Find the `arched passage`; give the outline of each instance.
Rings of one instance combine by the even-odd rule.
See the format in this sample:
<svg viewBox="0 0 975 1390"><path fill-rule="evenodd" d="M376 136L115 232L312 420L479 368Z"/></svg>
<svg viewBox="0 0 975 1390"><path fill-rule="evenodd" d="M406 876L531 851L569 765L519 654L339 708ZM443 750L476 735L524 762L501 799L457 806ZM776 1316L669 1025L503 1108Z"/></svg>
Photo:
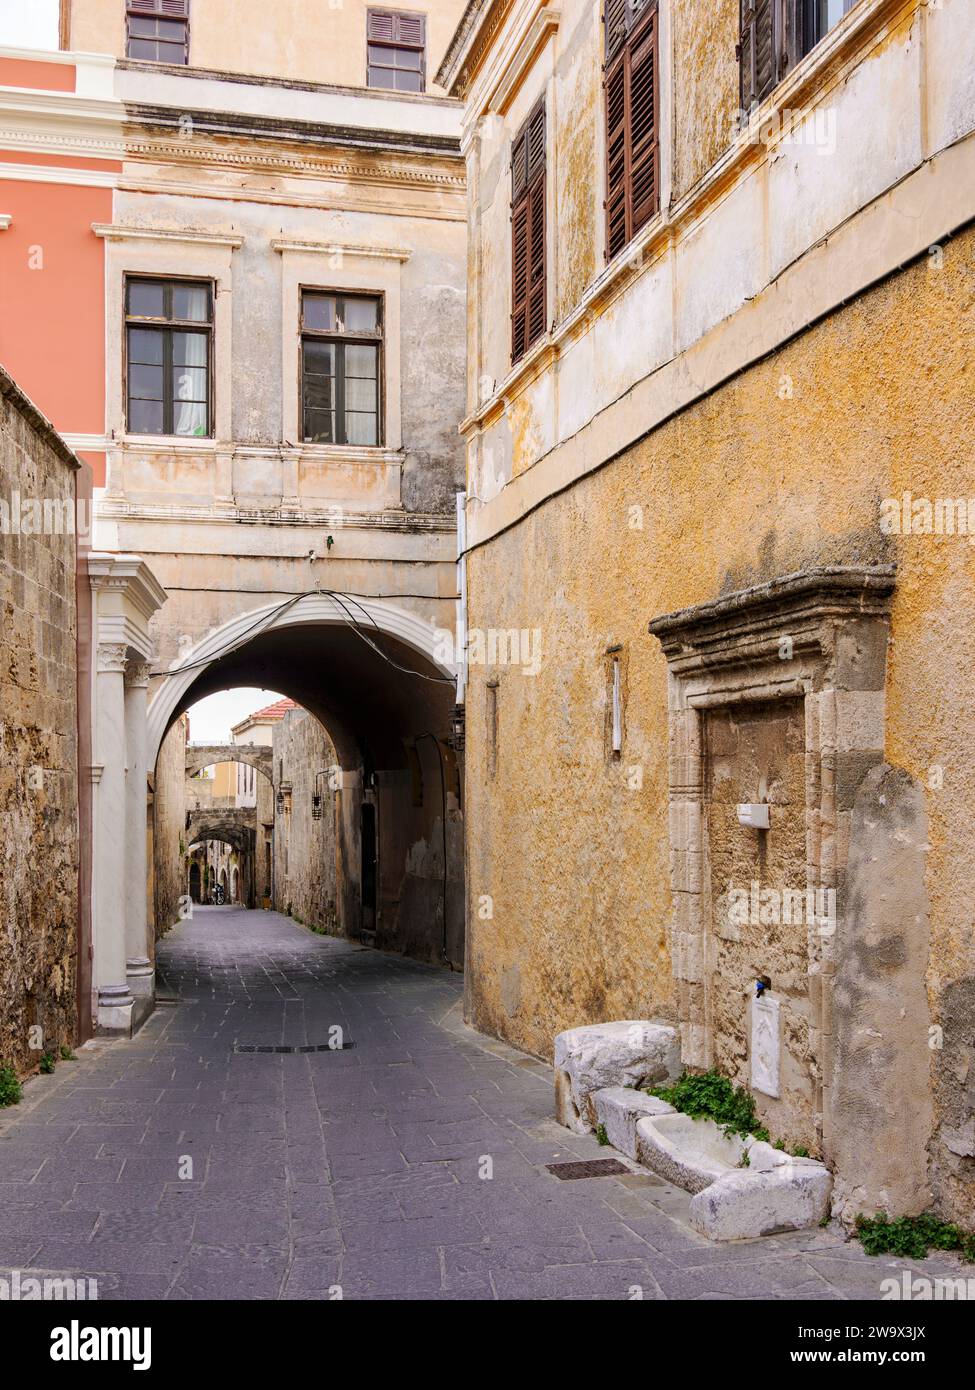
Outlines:
<svg viewBox="0 0 975 1390"><path fill-rule="evenodd" d="M341 933L434 962L463 963L461 776L450 735L456 686L451 668L440 660L442 634L418 618L384 602L351 603L316 594L284 610L262 609L240 617L211 633L158 682L149 711L149 745L156 754L168 728L191 704L219 690L253 686L282 692L319 721L335 749L335 767L311 771L326 774L330 814L334 814L337 927ZM272 766L276 808L283 799L279 767ZM300 792L311 802L312 788ZM287 912L286 901L273 904Z"/></svg>

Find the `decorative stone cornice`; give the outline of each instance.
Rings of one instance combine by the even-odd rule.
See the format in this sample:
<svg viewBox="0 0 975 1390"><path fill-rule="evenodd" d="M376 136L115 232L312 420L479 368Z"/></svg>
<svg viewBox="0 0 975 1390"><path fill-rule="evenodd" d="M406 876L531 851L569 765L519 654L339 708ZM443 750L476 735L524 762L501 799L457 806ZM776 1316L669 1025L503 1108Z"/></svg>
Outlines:
<svg viewBox="0 0 975 1390"><path fill-rule="evenodd" d="M271 248L278 253L318 254L354 258L370 258L392 260L406 262L411 258L412 252L405 248L396 248L284 239L271 240Z"/></svg>
<svg viewBox="0 0 975 1390"><path fill-rule="evenodd" d="M488 109L503 114L507 111L545 43L557 31L561 17L561 11L557 6L545 5L536 14L516 47L488 98Z"/></svg>
<svg viewBox="0 0 975 1390"><path fill-rule="evenodd" d="M752 639L764 640L785 628L799 641L803 633L834 617L878 616L888 613L896 582L896 571L893 565L869 566L823 566L797 572L653 619L649 624L649 632L658 638L670 663L689 661L710 667L740 660L744 646Z"/></svg>
<svg viewBox="0 0 975 1390"><path fill-rule="evenodd" d="M97 504L98 518L169 522L181 524L196 522L212 525L237 525L242 524L317 528L341 525L343 530L380 530L408 534L433 532L454 535L456 527L454 514L398 511L351 511L342 503L295 509L281 505L257 508L234 504L227 506L195 506L136 503L102 497Z"/></svg>
<svg viewBox="0 0 975 1390"><path fill-rule="evenodd" d="M243 245L244 237L239 235L190 230L155 228L149 226L93 223L91 229L98 238L114 241L147 240L214 246L237 249Z"/></svg>
<svg viewBox="0 0 975 1390"><path fill-rule="evenodd" d="M275 141L300 145L358 149L372 153L395 153L456 159L460 157L459 142L455 136L390 129L379 129L364 125L344 125L247 113L179 109L170 107L126 104L128 148L135 151L151 129L180 132L176 137L166 137L177 150L190 148L201 142L200 137L210 136L220 139ZM191 135L181 133L189 128Z"/></svg>
<svg viewBox="0 0 975 1390"><path fill-rule="evenodd" d="M147 621L166 602L167 594L144 559L138 555L92 551L87 558L88 575L92 590L96 592L113 591L122 592Z"/></svg>

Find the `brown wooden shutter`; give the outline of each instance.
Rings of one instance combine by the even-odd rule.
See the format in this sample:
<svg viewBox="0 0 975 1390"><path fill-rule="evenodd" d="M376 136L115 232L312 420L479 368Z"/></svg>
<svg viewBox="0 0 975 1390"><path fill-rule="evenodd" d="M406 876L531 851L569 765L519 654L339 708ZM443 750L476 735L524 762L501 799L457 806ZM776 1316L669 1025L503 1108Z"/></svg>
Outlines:
<svg viewBox="0 0 975 1390"><path fill-rule="evenodd" d="M604 83L605 91L607 143L606 257L611 260L659 210L659 145L657 115L658 66L658 14L656 5L642 7L621 51L607 67Z"/></svg>
<svg viewBox="0 0 975 1390"><path fill-rule="evenodd" d="M659 203L658 183L657 92L658 19L655 11L635 34L629 57L629 135L632 238L656 213Z"/></svg>
<svg viewBox="0 0 975 1390"><path fill-rule="evenodd" d="M628 240L628 220L626 86L627 68L625 51L618 57L605 79L607 144L607 254L610 259L620 251Z"/></svg>
<svg viewBox="0 0 975 1390"><path fill-rule="evenodd" d="M775 86L785 64L780 52L783 41L780 0L740 0L740 39L738 48L741 88L741 107L746 113L762 102Z"/></svg>
<svg viewBox="0 0 975 1390"><path fill-rule="evenodd" d="M539 103L514 139L512 147L512 360L517 361L546 330L547 283L546 278L546 251L545 106Z"/></svg>

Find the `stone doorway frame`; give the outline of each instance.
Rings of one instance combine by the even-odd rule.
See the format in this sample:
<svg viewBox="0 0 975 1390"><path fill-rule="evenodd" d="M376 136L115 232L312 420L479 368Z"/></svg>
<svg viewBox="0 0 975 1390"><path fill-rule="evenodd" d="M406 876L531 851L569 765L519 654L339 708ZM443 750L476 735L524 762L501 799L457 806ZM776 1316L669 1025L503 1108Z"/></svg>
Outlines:
<svg viewBox="0 0 975 1390"><path fill-rule="evenodd" d="M806 887L837 891L837 933L844 929L843 894L852 807L856 789L871 767L883 761L886 663L891 599L896 585L894 566L830 566L804 570L654 619L648 629L660 642L668 663L669 833L672 895L671 958L677 994L683 1064L707 1070L713 1055L709 1002L710 889L706 824L706 769L702 737L705 712L745 703L802 699L805 727ZM811 1049L816 1061L813 1103L818 1140L827 1156L830 1146L831 1013L834 942L811 925L806 927Z"/></svg>

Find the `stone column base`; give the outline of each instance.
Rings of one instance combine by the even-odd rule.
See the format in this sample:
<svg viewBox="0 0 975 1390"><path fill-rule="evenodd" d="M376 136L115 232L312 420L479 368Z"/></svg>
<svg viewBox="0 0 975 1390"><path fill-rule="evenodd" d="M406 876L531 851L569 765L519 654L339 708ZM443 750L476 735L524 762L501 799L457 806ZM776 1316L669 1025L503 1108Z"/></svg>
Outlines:
<svg viewBox="0 0 975 1390"><path fill-rule="evenodd" d="M132 1015L135 1002L127 984L123 985L99 987L96 1032L98 1036L132 1036Z"/></svg>
<svg viewBox="0 0 975 1390"><path fill-rule="evenodd" d="M126 964L127 984L134 1001L133 1005L131 1029L133 1033L139 1029L153 1011L155 1006L155 973L153 965L146 957L128 960Z"/></svg>

